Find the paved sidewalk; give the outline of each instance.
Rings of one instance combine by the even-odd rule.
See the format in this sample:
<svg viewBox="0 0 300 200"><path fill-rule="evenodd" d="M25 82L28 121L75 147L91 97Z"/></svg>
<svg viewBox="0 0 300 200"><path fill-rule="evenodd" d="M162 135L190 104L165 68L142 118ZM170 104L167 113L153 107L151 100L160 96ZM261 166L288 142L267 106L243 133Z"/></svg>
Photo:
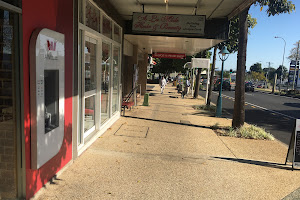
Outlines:
<svg viewBox="0 0 300 200"><path fill-rule="evenodd" d="M295 190L300 187L300 170L291 171L290 167L284 165L287 148L277 141L263 141L223 137L218 136L209 127L216 124L228 126L232 123L230 119L210 117L206 112L193 110L192 105L204 105L204 99L181 99L175 88L169 84L166 88L164 94L160 94L158 84L150 91L149 106L141 106L142 102L134 110L126 112L126 117L122 117L88 149L57 179L51 184L47 185L45 190L35 199L150 199L282 199Z"/></svg>

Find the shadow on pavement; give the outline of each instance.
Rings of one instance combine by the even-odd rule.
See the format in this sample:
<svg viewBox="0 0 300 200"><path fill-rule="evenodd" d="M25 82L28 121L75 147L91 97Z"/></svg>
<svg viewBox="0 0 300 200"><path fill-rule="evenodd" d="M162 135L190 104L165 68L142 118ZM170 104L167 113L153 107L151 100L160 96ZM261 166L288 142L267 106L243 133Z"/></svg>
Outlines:
<svg viewBox="0 0 300 200"><path fill-rule="evenodd" d="M288 170L292 170L292 167L289 165L288 165L277 163L268 162L264 161L260 161L244 159L235 158L219 157L211 157L217 159L232 161L247 164L260 166L273 168L280 169ZM293 170L297 170L299 169L295 169Z"/></svg>
<svg viewBox="0 0 300 200"><path fill-rule="evenodd" d="M143 120L152 121L166 123L180 125L195 127L200 128L202 128L213 129L209 126L207 126L197 125L184 123L176 122L161 120L146 118L139 117L129 116L122 116L128 118L139 119Z"/></svg>

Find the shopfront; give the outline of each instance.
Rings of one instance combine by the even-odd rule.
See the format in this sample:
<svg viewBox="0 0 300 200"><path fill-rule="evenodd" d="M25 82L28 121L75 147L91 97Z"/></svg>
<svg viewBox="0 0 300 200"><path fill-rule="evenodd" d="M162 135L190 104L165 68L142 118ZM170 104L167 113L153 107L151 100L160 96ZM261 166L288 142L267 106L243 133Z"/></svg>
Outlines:
<svg viewBox="0 0 300 200"><path fill-rule="evenodd" d="M77 145L73 143L73 154L79 155L101 134L113 123L120 117L121 71L122 28L103 11L94 1L86 0L81 0L78 5L78 50L79 54L78 59L78 81L74 83L78 85L78 96L74 100L78 102L76 109L78 113L77 122L77 134L72 136L77 138Z"/></svg>
<svg viewBox="0 0 300 200"><path fill-rule="evenodd" d="M20 53L21 55L20 46L20 23L22 10L21 1L0 1L0 162L0 199L12 198L16 198L21 188L21 168L23 163L20 158L21 156L21 130L20 121L21 111L20 104L21 100L20 87Z"/></svg>

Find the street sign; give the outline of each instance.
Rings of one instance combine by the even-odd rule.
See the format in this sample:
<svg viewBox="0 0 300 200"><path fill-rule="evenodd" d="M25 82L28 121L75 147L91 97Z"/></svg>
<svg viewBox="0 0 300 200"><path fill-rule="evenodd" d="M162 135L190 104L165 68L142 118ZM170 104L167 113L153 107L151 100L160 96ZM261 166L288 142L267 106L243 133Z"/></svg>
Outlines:
<svg viewBox="0 0 300 200"><path fill-rule="evenodd" d="M200 68L204 69L205 68L209 69L210 67L210 59L204 58L192 58L192 68Z"/></svg>
<svg viewBox="0 0 300 200"><path fill-rule="evenodd" d="M294 129L291 138L287 155L286 160L286 162L292 162L292 167L300 167L300 119L296 119Z"/></svg>
<svg viewBox="0 0 300 200"><path fill-rule="evenodd" d="M294 79L295 67L296 61L294 60L293 59L290 63L289 73L288 78L288 82L292 84ZM296 86L300 85L300 81L297 80L300 78L299 75L298 70L299 72L299 60L297 63L296 72L295 81L295 85L298 85Z"/></svg>
<svg viewBox="0 0 300 200"><path fill-rule="evenodd" d="M152 56L154 58L162 58L177 59L182 59L186 57L186 56L185 54L171 53L153 53Z"/></svg>

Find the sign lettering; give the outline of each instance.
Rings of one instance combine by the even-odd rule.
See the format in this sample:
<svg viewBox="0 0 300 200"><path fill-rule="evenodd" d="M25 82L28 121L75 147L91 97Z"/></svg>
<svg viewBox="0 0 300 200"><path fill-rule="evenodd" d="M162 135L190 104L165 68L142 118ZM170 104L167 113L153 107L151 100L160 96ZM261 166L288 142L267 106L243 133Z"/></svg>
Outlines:
<svg viewBox="0 0 300 200"><path fill-rule="evenodd" d="M171 33L178 34L183 35L181 34L186 34L190 35L191 34L199 36L203 36L204 34L205 20L205 16L189 15L172 15L154 14L134 13L133 18L132 30L136 32L150 32Z"/></svg>

